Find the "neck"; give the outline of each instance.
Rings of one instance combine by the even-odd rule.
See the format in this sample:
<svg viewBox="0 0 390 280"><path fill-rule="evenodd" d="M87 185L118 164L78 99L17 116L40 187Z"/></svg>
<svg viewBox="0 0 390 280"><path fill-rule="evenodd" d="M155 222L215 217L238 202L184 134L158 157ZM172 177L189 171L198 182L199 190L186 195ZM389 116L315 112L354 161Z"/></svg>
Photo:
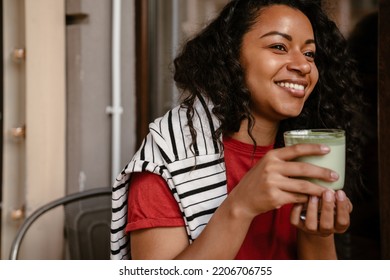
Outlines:
<svg viewBox="0 0 390 280"><path fill-rule="evenodd" d="M278 124L273 123L269 123L265 124L256 122L251 133L256 142L257 145L262 146L266 146L274 144L278 129ZM244 119L241 123L239 131L234 133L230 135L232 138L241 142L249 144L253 144L253 141L248 132L248 121Z"/></svg>

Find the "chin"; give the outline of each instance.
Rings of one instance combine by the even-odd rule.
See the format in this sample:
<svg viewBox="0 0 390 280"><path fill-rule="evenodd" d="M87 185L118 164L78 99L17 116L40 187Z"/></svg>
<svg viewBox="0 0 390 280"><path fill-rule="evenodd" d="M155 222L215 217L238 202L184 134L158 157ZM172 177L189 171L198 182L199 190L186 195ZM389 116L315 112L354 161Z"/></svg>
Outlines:
<svg viewBox="0 0 390 280"><path fill-rule="evenodd" d="M285 119L288 118L293 118L297 117L301 114L303 107L298 107L300 108L293 108L285 109L280 112L285 118Z"/></svg>
<svg viewBox="0 0 390 280"><path fill-rule="evenodd" d="M302 110L285 110L282 112L279 113L286 118L290 118L299 116L301 114Z"/></svg>

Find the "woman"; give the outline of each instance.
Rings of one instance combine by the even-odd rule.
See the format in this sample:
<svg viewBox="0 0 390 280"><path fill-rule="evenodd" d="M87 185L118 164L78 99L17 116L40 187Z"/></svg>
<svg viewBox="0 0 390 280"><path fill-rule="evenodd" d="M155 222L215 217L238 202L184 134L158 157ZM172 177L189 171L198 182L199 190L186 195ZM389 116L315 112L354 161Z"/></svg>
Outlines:
<svg viewBox="0 0 390 280"><path fill-rule="evenodd" d="M175 81L185 95L184 102L150 125L150 133L133 159L118 178L113 191L112 258L128 258L127 231L131 237L131 257L138 259L336 259L334 234L347 231L352 205L344 191L335 192L300 178L313 177L328 181L338 180L338 174L330 170L303 163L291 162L295 158L306 155L322 155L329 152L329 147L309 144L283 147L282 133L288 129L325 127L346 129L348 141L348 155L347 190L358 183L351 178L357 178L359 129L355 125L359 100L352 65L346 54L344 40L336 27L313 1L295 0L236 0L230 2L216 19L185 45L181 53L175 60ZM299 219L303 204L307 204L306 220Z"/></svg>

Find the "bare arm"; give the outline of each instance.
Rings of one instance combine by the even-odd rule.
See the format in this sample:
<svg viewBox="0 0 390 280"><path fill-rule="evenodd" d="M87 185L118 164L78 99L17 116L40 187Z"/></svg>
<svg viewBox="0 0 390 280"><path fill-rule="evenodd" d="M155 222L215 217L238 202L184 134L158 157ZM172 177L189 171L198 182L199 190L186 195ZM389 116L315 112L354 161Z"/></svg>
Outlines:
<svg viewBox="0 0 390 280"><path fill-rule="evenodd" d="M187 235L184 227L164 228L156 228L136 231L131 234L131 239L132 255L133 259L234 259L245 237L252 219L249 217L245 218L235 206L230 204L234 203L229 196L225 201L218 209L200 236L189 247Z"/></svg>

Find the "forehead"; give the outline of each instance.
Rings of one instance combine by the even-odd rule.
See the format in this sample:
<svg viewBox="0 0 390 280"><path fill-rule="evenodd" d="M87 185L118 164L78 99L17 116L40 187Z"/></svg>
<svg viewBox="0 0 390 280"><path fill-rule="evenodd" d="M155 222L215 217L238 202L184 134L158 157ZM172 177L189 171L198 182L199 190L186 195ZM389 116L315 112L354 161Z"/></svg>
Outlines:
<svg viewBox="0 0 390 280"><path fill-rule="evenodd" d="M263 31L264 32L272 30L282 32L287 34L294 33L301 34L305 36L313 38L314 34L313 29L311 23L305 14L299 10L295 8L285 5L271 5L260 10L256 21L252 27L252 29L255 29L259 32Z"/></svg>

